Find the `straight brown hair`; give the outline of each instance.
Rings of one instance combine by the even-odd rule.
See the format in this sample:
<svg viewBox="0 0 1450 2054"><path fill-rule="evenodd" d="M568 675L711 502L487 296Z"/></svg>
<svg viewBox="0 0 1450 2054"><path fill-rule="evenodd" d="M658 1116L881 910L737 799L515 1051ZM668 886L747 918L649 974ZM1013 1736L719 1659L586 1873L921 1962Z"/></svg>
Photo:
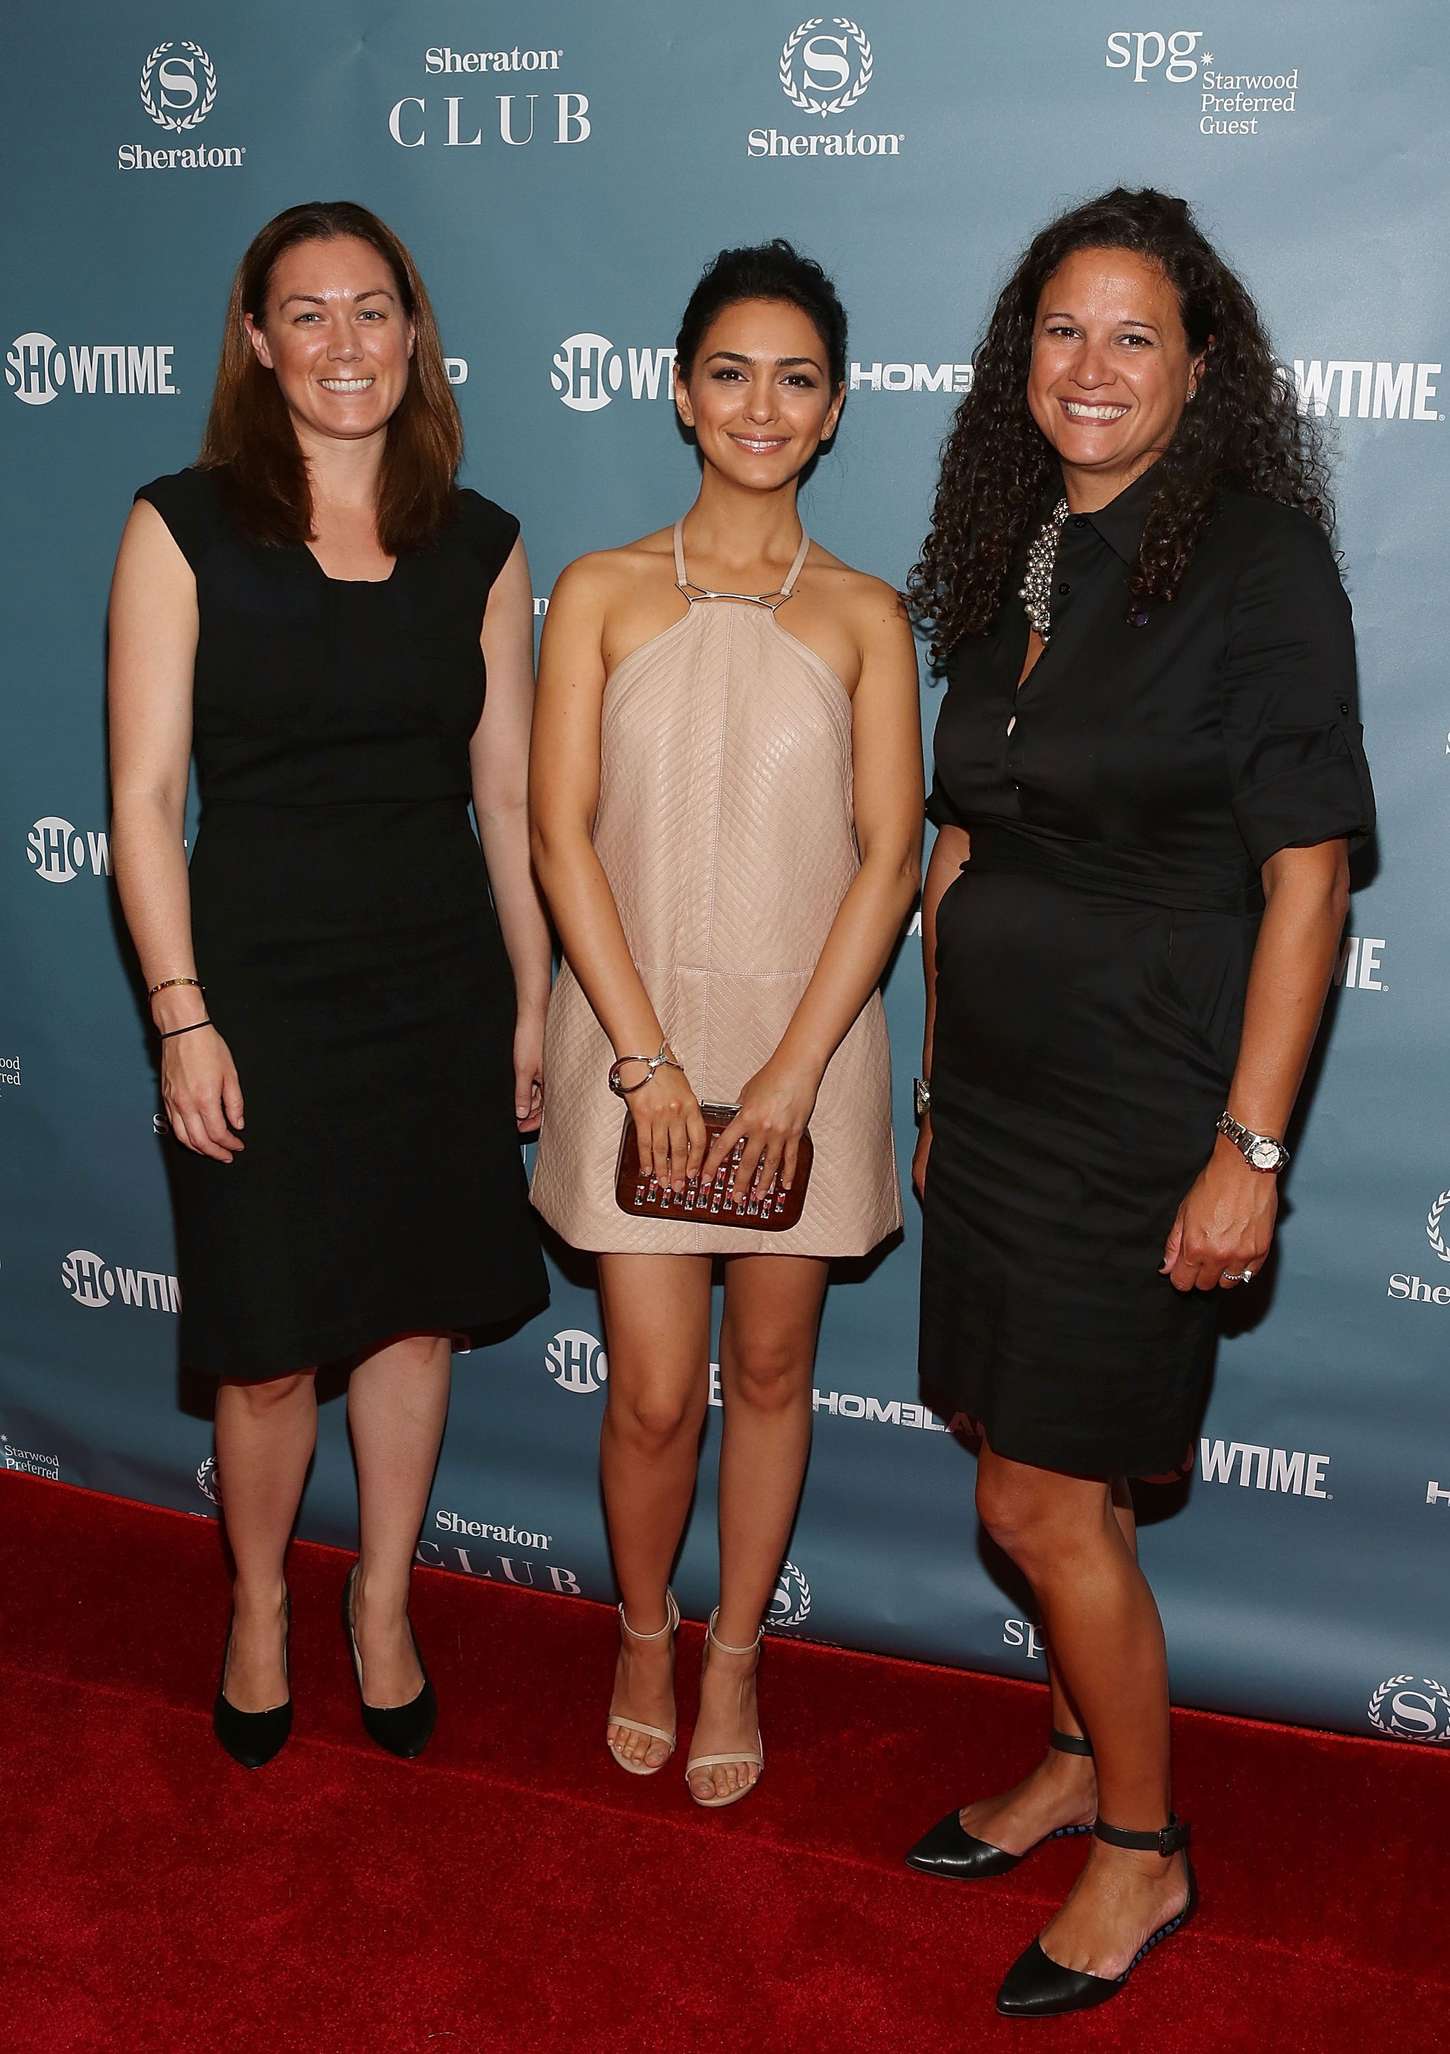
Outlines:
<svg viewBox="0 0 1450 2054"><path fill-rule="evenodd" d="M202 468L226 468L233 507L245 530L258 541L273 546L305 543L313 537L312 500L305 460L275 375L258 362L243 325L245 315L264 328L267 296L276 262L286 250L304 242L354 237L372 246L389 266L416 339L404 398L389 422L379 484L377 527L380 547L391 556L427 545L456 515L455 477L463 452L462 426L446 373L435 316L416 264L404 244L377 216L354 202L309 202L285 210L262 227L242 258L231 289L215 388L199 461Z"/></svg>

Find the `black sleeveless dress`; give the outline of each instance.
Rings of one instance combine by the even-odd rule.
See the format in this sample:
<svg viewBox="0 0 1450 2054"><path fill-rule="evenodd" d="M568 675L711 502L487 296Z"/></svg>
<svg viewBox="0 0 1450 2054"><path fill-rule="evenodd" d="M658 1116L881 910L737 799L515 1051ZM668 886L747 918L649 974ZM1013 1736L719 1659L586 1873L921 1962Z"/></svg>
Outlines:
<svg viewBox="0 0 1450 2054"><path fill-rule="evenodd" d="M203 813L190 868L194 948L210 1014L233 1051L245 1104L244 1150L227 1165L177 1146L168 1150L176 1220L183 1361L203 1371L251 1381L359 1354L402 1332L484 1331L545 1304L548 1292L513 1119L514 988L470 815L469 741L482 711L486 681L479 639L487 595L519 532L515 518L473 492L459 493L457 521L428 549L400 557L384 583L331 580L305 546L266 548L246 540L229 515L221 475L191 469L143 487L195 572L200 612L194 688L194 751Z"/></svg>
<svg viewBox="0 0 1450 2054"><path fill-rule="evenodd" d="M1369 834L1375 809L1359 728L1351 612L1327 538L1304 514L1259 498L1225 492L1172 603L1128 617L1127 584L1156 485L1151 470L1098 513L1068 519L1055 568L1050 644L1018 690L1029 625L1012 595L987 634L958 644L937 726L931 818L970 830L972 856L939 902L931 1150L925 1188L921 1373L929 1392L983 1424L995 1451L1023 1463L1091 1476L1148 1475L1176 1468L1195 1433L1216 1345L1218 1293L1178 1293L1158 1269L1177 1208L1210 1155L1237 1056L1248 974L1264 903L1259 868L1280 849ZM1016 595L1026 550L1004 589Z"/></svg>

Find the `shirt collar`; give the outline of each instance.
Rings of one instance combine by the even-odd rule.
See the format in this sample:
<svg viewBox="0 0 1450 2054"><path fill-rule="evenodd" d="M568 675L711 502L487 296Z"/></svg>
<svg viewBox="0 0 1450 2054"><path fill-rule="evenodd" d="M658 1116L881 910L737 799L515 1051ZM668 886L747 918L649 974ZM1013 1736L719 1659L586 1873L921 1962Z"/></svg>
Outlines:
<svg viewBox="0 0 1450 2054"><path fill-rule="evenodd" d="M1157 489L1154 464L1103 508L1084 517L1103 541L1107 543L1125 564L1130 566L1136 562L1148 510Z"/></svg>

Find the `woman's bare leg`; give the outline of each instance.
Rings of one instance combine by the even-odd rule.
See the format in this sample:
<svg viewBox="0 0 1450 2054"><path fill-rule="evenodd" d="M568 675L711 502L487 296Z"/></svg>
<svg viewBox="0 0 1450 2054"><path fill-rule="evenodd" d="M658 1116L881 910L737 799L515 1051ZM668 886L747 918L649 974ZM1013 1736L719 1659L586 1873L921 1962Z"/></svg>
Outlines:
<svg viewBox="0 0 1450 2054"><path fill-rule="evenodd" d="M423 1685L408 1624L407 1611L412 1567L447 1414L451 1374L451 1347L446 1335L420 1334L398 1337L360 1362L351 1373L348 1388L348 1421L358 1473L360 1550L353 1590L353 1618L362 1665L364 1702L381 1708L408 1704Z"/></svg>
<svg viewBox="0 0 1450 2054"><path fill-rule="evenodd" d="M281 1705L290 1694L284 1662L284 1561L316 1438L317 1411L313 1373L306 1371L253 1383L222 1380L217 1391L215 1440L223 1522L235 1564L234 1617L225 1684L226 1699L240 1712L258 1712Z"/></svg>
<svg viewBox="0 0 1450 2054"><path fill-rule="evenodd" d="M666 1590L695 1487L701 1429L708 1397L711 1264L706 1256L604 1254L598 1260L609 1374L601 1439L601 1474L612 1554L626 1619L639 1633L651 1633L666 1623ZM622 1637L611 1705L622 1714L669 1732L674 1726L673 1649L664 1638L636 1643ZM657 1740L610 1725L607 1738L622 1756L652 1767L667 1759L667 1748Z"/></svg>
<svg viewBox="0 0 1450 2054"><path fill-rule="evenodd" d="M1008 1852L1020 1855L1061 1826L1091 1822L1097 1810L1097 1781L1093 1759L1050 1748L1024 1779L1006 1792L973 1800L962 1808L958 1817L964 1830ZM1084 1724L1047 1646L1051 1725L1062 1733L1082 1736ZM1137 1555L1135 1515L1126 1479L1117 1479L1111 1486L1114 1517L1135 1560Z"/></svg>
<svg viewBox="0 0 1450 2054"><path fill-rule="evenodd" d="M1129 1830L1155 1830L1166 1824L1171 1811L1167 1669L1162 1627L1153 1597L1118 1518L1111 1485L1011 1461L984 1445L979 1465L978 1506L985 1525L1031 1582L1066 1696L1080 1712L1095 1749L1099 1812L1110 1823ZM1042 1933L1043 1947L1061 1965L1105 1977L1123 1972L1146 1937L1183 1907L1187 1889L1184 1858L1117 1849L1094 1840L1085 1868L1065 1904Z"/></svg>
<svg viewBox="0 0 1450 2054"><path fill-rule="evenodd" d="M716 1630L719 1641L752 1651L731 1656L711 1647L702 1679L700 1715L691 1744L691 1754L702 1755L754 1747L758 1724L753 1642L774 1592L801 1491L811 1437L812 1369L828 1265L823 1259L754 1255L730 1260L720 1352L724 1422L720 1475L721 1598ZM702 1771L692 1779L697 1796L725 1796L756 1779L755 1768L733 1763Z"/></svg>

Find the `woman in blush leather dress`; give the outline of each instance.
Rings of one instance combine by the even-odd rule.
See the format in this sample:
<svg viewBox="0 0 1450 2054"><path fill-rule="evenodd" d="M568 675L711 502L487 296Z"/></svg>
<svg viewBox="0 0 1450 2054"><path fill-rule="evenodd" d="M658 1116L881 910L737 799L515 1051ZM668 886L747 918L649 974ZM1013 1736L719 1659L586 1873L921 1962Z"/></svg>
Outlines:
<svg viewBox="0 0 1450 2054"><path fill-rule="evenodd" d="M934 845L923 897L928 1020L916 1175L925 1206L921 1359L925 1384L981 1426L977 1502L984 1525L1032 1584L1049 1647L1052 1729L1046 1757L1012 1790L952 1810L907 1857L926 1873L972 1879L998 1874L1055 1833L1093 1834L1073 1893L1006 1976L998 2008L1019 2017L1082 2009L1116 1995L1136 1961L1181 1927L1197 1905L1184 1826L1171 1811L1165 1645L1153 1596L1138 1566L1129 1478L1174 1469L1195 1434L1214 1350L1219 1293L1254 1288L1273 1238L1283 1138L1316 1033L1347 906L1347 845L1372 829L1373 801L1359 733L1351 613L1336 569L1325 471L1245 290L1176 198L1118 190L1062 216L1035 239L1000 297L944 454L933 524L911 584L950 680L935 734Z"/></svg>
<svg viewBox="0 0 1450 2054"><path fill-rule="evenodd" d="M794 1518L809 1443L814 1340L831 1256L862 1255L900 1225L885 1022L877 982L917 890L921 767L915 654L899 596L808 540L796 504L801 473L833 431L844 399L845 313L822 270L781 243L721 253L692 294L679 336L674 399L702 462L699 496L684 518L630 545L584 557L565 570L551 604L543 647L531 783L536 861L568 958L551 1004L546 1050L551 1084L533 1187L534 1202L567 1241L597 1254L610 1366L600 1457L620 1595L621 1645L605 1739L621 1769L653 1774L675 1747L671 1569L693 1495L709 1381L712 1258L728 1257L719 1359L725 1409L720 1488L720 1603L712 1617L686 1784L702 1806L738 1802L763 1768L754 1683L761 1628ZM744 1147L732 1186L742 1194L790 1184L807 1127L816 1151L799 1222L778 1233L624 1214L614 1203L615 1169L627 1104L643 1160L678 1199ZM739 1107L708 1147L700 1101Z"/></svg>
<svg viewBox="0 0 1450 2054"><path fill-rule="evenodd" d="M121 544L111 605L112 842L118 886L161 1039L187 1363L218 1378L216 1442L224 1524L235 1563L234 1613L213 1714L221 1745L248 1768L272 1759L290 1730L284 1557L316 1437L315 1365L349 1359L348 1420L358 1473L360 1549L343 1601L366 1732L395 1755L416 1756L432 1732L435 1700L407 1620L410 1570L446 1415L452 1333L492 1328L547 1301L542 1259L524 1185L518 1137L538 1122L551 942L528 864L526 782L532 683L531 587L516 519L455 481L462 436L428 299L408 251L374 215L346 202L292 207L259 232L237 272L201 464L141 488ZM193 742L203 811L190 871L182 850L183 806Z"/></svg>

